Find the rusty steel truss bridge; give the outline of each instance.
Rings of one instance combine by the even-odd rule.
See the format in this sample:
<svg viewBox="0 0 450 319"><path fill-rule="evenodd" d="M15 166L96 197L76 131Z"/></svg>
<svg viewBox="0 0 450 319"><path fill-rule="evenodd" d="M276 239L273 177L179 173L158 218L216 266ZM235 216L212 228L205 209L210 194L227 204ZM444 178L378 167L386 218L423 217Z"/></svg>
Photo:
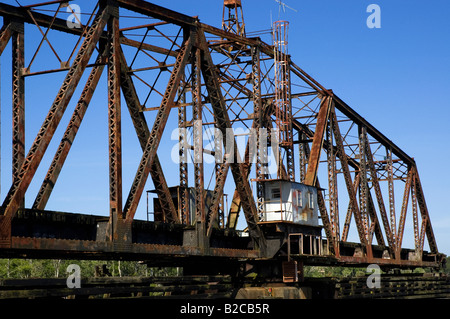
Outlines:
<svg viewBox="0 0 450 319"><path fill-rule="evenodd" d="M24 6L16 6L0 3L3 25L0 31L0 55L12 47L12 183L1 187L7 194L0 207L0 257L112 259L142 260L155 265L184 266L187 272L226 273L244 263L267 269L282 269L287 280L295 280L297 265L328 265L351 266L375 263L387 268L418 267L439 268L445 257L439 253L416 161L336 95L307 74L284 50L283 40L269 44L256 37L246 37L244 24L224 18L223 29L202 23L198 18L185 15L142 0L100 0L76 27L70 26L62 15L73 2L56 1ZM102 73L107 80L107 97L109 166L109 212L100 212L96 215L48 210L46 206L66 161L86 113L100 80ZM310 227L287 220L263 219L267 182L288 181L317 189L318 226ZM48 112L43 104L38 107L47 114L32 144L25 148L25 111L40 101L25 102L26 91L40 89L26 85L27 78L42 76L49 73L65 74ZM140 158L131 187L124 188L122 168L122 116L130 116L142 152L133 155ZM159 156L168 149L161 141L170 132L169 127L178 126L179 164L160 161ZM135 214L151 179L154 195L154 220L137 220ZM47 171L32 207L25 207L25 196L39 168ZM60 62L58 68L34 69L44 47L51 49ZM42 39L31 59L24 58L30 25ZM246 148L238 147L238 134L230 136L231 129L240 127L258 133L251 137L247 134ZM69 59L64 59L57 43L50 40L53 33L65 34L64 49L71 48ZM408 217L411 221L414 247L402 247ZM51 163L43 168L50 142L61 140ZM62 137L55 136L64 116L68 116L73 112ZM230 10L241 9L241 1L225 1L224 8ZM270 153L276 157L277 170L269 172L268 160ZM228 206L224 199L225 185L231 189ZM245 224L244 231L237 231L238 221ZM206 157L215 157L212 165L205 161ZM78 87L83 88L79 96L74 96ZM215 132L215 138L206 136L208 132ZM176 171L176 180L167 173ZM210 173L213 181L206 187ZM70 101L76 101L70 112ZM423 249L426 241L430 251ZM210 146L204 143L210 137Z"/></svg>

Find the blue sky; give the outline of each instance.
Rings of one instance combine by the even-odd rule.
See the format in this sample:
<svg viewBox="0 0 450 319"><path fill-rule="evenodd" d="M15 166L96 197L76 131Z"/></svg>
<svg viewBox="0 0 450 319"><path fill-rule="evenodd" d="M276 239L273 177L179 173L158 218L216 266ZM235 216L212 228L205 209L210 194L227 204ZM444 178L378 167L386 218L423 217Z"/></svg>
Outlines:
<svg viewBox="0 0 450 319"><path fill-rule="evenodd" d="M412 157L416 160L439 250L450 255L450 216L446 200L450 195L450 171L445 164L450 154L450 103L446 95L450 87L450 24L448 17L450 2L443 0L428 1L374 0L370 1L354 0L335 1L331 0L283 1L298 12L287 9L279 15L279 5L273 0L242 0L247 32L269 29L271 20L281 19L290 21L289 52L294 62L324 86L331 89L344 101ZM202 22L220 27L222 17L222 1L199 0L192 2L174 0L169 2L158 0L153 2L190 15L198 15ZM368 29L366 22L370 14L366 12L369 4L378 4L381 10L381 29ZM263 39L269 43L271 38L267 34ZM409 247L413 247L413 243L409 241Z"/></svg>
<svg viewBox="0 0 450 319"><path fill-rule="evenodd" d="M416 159L439 249L445 253L450 253L450 218L446 201L450 194L450 173L446 164L450 154L450 105L447 95L450 84L450 23L448 17L450 2L443 0L426 1L422 0L405 1L399 0L314 0L304 1L286 0L286 4L295 8L297 13L288 9L279 15L279 5L273 0L242 0L247 32L269 29L271 20L284 19L290 21L289 50L294 62L327 88L332 89L342 99L412 157ZM106 122L88 113L66 164L73 170L63 170L60 179L67 182L56 188L48 205L48 209L67 210L66 205L74 206L74 211L96 214L108 211L107 166L107 149L104 143L107 139ZM55 74L27 80L27 106L32 112L27 115L27 148L29 147L52 101L63 78L63 74ZM4 198L10 184L11 173L10 156L11 119L10 110L10 44L2 56L1 85L2 125L1 197ZM222 0L170 1L155 1L156 4L193 16L198 16L201 22L220 27L222 15ZM369 29L366 24L368 4L379 4L381 11L381 29ZM140 153L124 160L124 190L128 189L140 157ZM136 218L145 219L145 198L142 199ZM58 62L44 44L43 49L47 56L47 62L54 64ZM139 150L135 137L133 141L123 147L127 150ZM102 93L95 94L92 104L99 103L107 97ZM50 160L59 141L59 135L50 147ZM35 175L40 181L45 174L46 166ZM54 41L64 48L62 36L55 36ZM72 1L83 8L88 3L84 0ZM38 2L34 1L19 0L22 5ZM134 132L125 131L124 139L132 136ZM98 133L92 127L103 127L103 133ZM270 35L262 35L263 40L270 42ZM27 54L33 53L34 47L26 48ZM57 84L54 88L48 85L52 80ZM61 134L65 128L64 123L57 133ZM15 1L8 0L3 2L15 5ZM124 117L125 126L129 121ZM34 195L32 185L29 190Z"/></svg>

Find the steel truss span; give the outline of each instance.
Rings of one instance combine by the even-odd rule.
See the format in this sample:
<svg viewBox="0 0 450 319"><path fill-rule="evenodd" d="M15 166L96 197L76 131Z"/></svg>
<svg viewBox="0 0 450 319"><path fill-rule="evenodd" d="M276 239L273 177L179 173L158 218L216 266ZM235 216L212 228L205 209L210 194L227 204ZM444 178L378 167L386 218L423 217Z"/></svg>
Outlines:
<svg viewBox="0 0 450 319"><path fill-rule="evenodd" d="M199 263L216 265L226 259L231 266L244 262L264 265L268 260L282 264L286 280L296 280L296 266L307 264L343 265L364 265L376 263L386 267L439 267L445 257L439 253L416 162L329 89L321 85L297 65L288 54L258 38L245 37L245 32L224 26L224 30L201 23L198 19L140 0L101 0L75 27L66 21L68 1L54 1L21 7L0 3L3 25L0 31L0 54L9 58L5 49L12 48L12 183L1 187L9 191L2 202L0 220L0 256L49 258L113 258L144 260L149 263L183 265L192 270ZM109 201L109 211L91 215L47 210L47 204L77 136L87 112L94 94L102 84L107 90ZM41 77L50 73L63 74L62 83L45 83L59 88L49 108L39 105L47 114L32 143L25 146L25 112L40 103L25 100L26 92L37 89L26 85L29 78ZM129 136L125 123L131 123L139 143L138 160L130 186L123 182L123 164ZM270 196L284 201L273 185L296 195L294 217L282 209L269 212ZM153 220L139 220L135 218L139 205L151 188L155 195ZM177 161L169 163L161 157L168 150L164 142L177 127ZM42 183L32 205L25 208L25 197L32 182ZM60 64L42 63L44 48L50 49ZM63 117L71 117L62 137L57 137ZM65 34L64 46L51 40L54 33ZM404 248L404 235L412 235L414 247ZM38 45L28 35L29 29L43 37ZM53 156L49 142L61 139ZM38 181L37 169L47 171L43 181ZM239 221L246 231L237 231ZM294 199L289 196L288 205L294 205ZM221 266L219 271L226 272L227 266Z"/></svg>

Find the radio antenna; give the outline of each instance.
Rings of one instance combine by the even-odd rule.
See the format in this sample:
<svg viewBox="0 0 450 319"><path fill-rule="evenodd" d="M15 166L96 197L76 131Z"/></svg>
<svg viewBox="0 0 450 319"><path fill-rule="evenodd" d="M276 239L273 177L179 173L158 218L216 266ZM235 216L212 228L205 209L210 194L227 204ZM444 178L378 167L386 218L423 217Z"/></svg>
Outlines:
<svg viewBox="0 0 450 319"><path fill-rule="evenodd" d="M297 12L297 10L289 6L283 2L282 2L279 0L275 0L279 5L279 12L280 14L282 8L284 13L285 11L286 13L286 8L287 8L296 12Z"/></svg>

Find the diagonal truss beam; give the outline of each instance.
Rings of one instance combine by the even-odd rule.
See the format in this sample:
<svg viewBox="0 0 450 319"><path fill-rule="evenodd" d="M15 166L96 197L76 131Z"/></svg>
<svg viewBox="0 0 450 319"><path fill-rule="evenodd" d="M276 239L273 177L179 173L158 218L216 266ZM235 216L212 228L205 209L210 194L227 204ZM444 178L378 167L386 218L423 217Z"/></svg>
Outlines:
<svg viewBox="0 0 450 319"><path fill-rule="evenodd" d="M149 173L154 161L161 137L168 119L171 108L181 80L184 73L184 68L189 58L192 46L191 36L190 35L181 48L171 75L162 101L151 132L147 141L145 149L124 208L124 213L127 219L133 219ZM174 220L178 217L172 216Z"/></svg>
<svg viewBox="0 0 450 319"><path fill-rule="evenodd" d="M208 92L210 101L212 105L217 129L222 131L223 136L227 136L227 130L231 129L231 125L227 110L222 94L215 65L212 60L203 30L199 29L198 32L199 43L202 49L202 72ZM234 158L229 159L232 161L230 167L240 198L245 198L246 200L241 202L251 238L253 239L258 248L263 249L266 245L264 235L257 223L258 219L256 205L246 174L243 163L239 160L239 154L237 146L235 142L234 135L230 140L233 144ZM224 145L226 150L227 145Z"/></svg>
<svg viewBox="0 0 450 319"><path fill-rule="evenodd" d="M238 219L238 215L241 208L241 199L239 195L239 190L235 189L232 199L228 216L227 223L227 228L235 229L237 225ZM245 152L244 157L245 160L244 171L246 178L247 180L250 174L252 163L250 162L249 155L249 143L247 143Z"/></svg>
<svg viewBox="0 0 450 319"><path fill-rule="evenodd" d="M241 208L241 199L239 196L239 192L235 189L229 211L227 222L227 228L235 229L237 225L238 217L239 212ZM261 127L266 127L270 121L270 118L274 111L274 105L267 100L263 104L262 110L260 115L262 118ZM247 143L244 155L244 170L247 180L251 172L252 162L254 154L251 154L250 145L251 138ZM268 141L259 141L259 145L263 149L260 155L262 157L264 156L267 157L267 147L260 143L266 142ZM252 129L255 129L258 125L254 119L252 125ZM262 158L261 161L265 165L267 165L267 158ZM267 167L263 166L262 173L266 173ZM259 133L256 137L256 139L260 138Z"/></svg>
<svg viewBox="0 0 450 319"><path fill-rule="evenodd" d="M32 145L22 166L18 177L11 187L2 205L5 209L0 221L0 237L10 237L10 222L17 211L24 197L26 191L38 167L69 102L77 86L93 52L102 32L106 25L109 15L108 7L105 7L96 17L87 33L82 45L53 103L35 140Z"/></svg>
<svg viewBox="0 0 450 319"><path fill-rule="evenodd" d="M409 167L405 185L405 186L402 204L401 211L398 228L397 237L397 252L399 253L401 249L403 238L406 218L407 210L410 194L413 175L412 169L410 168Z"/></svg>
<svg viewBox="0 0 450 319"><path fill-rule="evenodd" d="M225 183L227 176L229 170L230 164L226 155L226 153L222 164L218 166L218 170L216 174L216 183L214 188L210 207L207 214L208 220L206 236L211 238L212 231L214 224L214 222L218 215L219 211L219 206L222 199L224 188Z"/></svg>
<svg viewBox="0 0 450 319"><path fill-rule="evenodd" d="M34 209L44 210L64 164L87 110L102 73L104 68L102 61L105 57L105 55L101 55L97 58L96 65L92 69L82 93L61 141L43 182L32 207Z"/></svg>
<svg viewBox="0 0 450 319"><path fill-rule="evenodd" d="M332 97L328 96L324 96L322 100L317 119L316 127L310 153L306 175L304 180L304 184L312 186L315 186L317 178L317 174L320 160L320 156L322 151L327 124L331 108L332 102Z"/></svg>
<svg viewBox="0 0 450 319"><path fill-rule="evenodd" d="M143 114L140 110L141 106L133 81L129 73L129 69L122 51L120 49L121 71L121 87L128 109L131 118L140 144L144 152L150 133L147 122ZM178 218L174 220L173 217L176 216L176 210L165 179L161 165L157 154L156 153L153 164L150 170L150 174L154 184L158 197L160 200L163 213L167 221L178 222Z"/></svg>
<svg viewBox="0 0 450 319"><path fill-rule="evenodd" d="M368 134L379 142L384 146L392 151L393 155L394 154L408 165L415 165L414 159L409 156L389 139L368 122L360 115L353 109L351 108L343 101L337 96L333 93L333 99L335 102L336 108L350 119L359 126L365 127Z"/></svg>
<svg viewBox="0 0 450 319"><path fill-rule="evenodd" d="M333 126L334 135L337 148L337 154L341 161L341 166L343 173L349 197L351 208L355 217L355 220L360 240L363 245L368 246L368 241L363 226L362 221L361 214L356 197L356 192L351 178L351 174L349 168L349 162L346 154L344 149L342 135L341 135L335 112L333 112L333 119L335 123Z"/></svg>
<svg viewBox="0 0 450 319"><path fill-rule="evenodd" d="M2 54L10 39L15 28L14 27L13 23L9 22L10 23L6 22L2 27L0 30L0 55ZM20 22L19 25L21 25Z"/></svg>

